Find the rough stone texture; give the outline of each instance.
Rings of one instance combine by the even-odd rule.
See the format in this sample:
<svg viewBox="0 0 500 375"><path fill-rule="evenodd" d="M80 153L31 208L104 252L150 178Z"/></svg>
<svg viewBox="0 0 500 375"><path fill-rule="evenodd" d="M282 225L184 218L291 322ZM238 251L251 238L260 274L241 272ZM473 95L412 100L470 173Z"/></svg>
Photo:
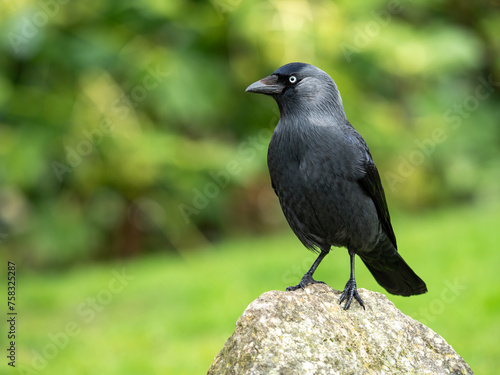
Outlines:
<svg viewBox="0 0 500 375"><path fill-rule="evenodd" d="M237 322L235 330L213 362L208 374L381 374L473 374L470 368L445 340L429 328L402 313L382 294L362 289L357 289L366 306L365 312L354 299L350 309L346 312L338 304L340 292L322 284L313 284L305 289L292 292L271 291L263 294L249 305Z"/></svg>

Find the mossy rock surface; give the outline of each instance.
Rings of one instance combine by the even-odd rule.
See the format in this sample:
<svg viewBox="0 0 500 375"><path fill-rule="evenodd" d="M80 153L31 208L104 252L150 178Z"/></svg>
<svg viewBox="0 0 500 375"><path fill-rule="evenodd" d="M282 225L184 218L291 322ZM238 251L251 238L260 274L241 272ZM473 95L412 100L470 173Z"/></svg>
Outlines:
<svg viewBox="0 0 500 375"><path fill-rule="evenodd" d="M473 374L472 370L444 339L429 328L399 311L383 294L361 289L357 289L366 306L365 311L355 300L347 312L338 303L340 292L322 284L313 284L304 289L291 292L271 291L263 294L249 305L237 322L235 330L213 362L207 374L409 374Z"/></svg>

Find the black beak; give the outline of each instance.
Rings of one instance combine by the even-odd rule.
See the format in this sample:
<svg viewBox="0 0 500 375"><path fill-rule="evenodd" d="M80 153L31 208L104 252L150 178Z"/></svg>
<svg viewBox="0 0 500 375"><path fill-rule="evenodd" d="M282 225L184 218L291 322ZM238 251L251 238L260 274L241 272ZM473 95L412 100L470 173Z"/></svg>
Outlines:
<svg viewBox="0 0 500 375"><path fill-rule="evenodd" d="M264 78L252 84L246 88L245 92L258 93L268 95L278 95L282 93L284 86L278 82L278 76L274 75L269 76Z"/></svg>

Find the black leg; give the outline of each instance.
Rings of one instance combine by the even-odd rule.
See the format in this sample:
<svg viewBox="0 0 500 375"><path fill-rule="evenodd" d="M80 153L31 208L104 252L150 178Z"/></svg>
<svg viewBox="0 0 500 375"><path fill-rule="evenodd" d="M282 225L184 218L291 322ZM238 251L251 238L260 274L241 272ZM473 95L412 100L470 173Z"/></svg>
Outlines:
<svg viewBox="0 0 500 375"><path fill-rule="evenodd" d="M343 310L347 310L350 307L353 297L359 302L361 306L365 309L365 306L362 300L357 291L356 283L354 274L355 272L355 254L353 250L349 250L351 270L350 268L350 277L340 298L340 305L345 299L346 301L345 305Z"/></svg>
<svg viewBox="0 0 500 375"><path fill-rule="evenodd" d="M300 288L304 289L307 286L311 284L318 283L325 283L321 281L317 281L313 279L313 275L315 271L323 259L328 253L330 249L322 249L321 252L311 267L305 274L302 278L299 284L295 286L290 286L285 289L288 291L292 291L296 290Z"/></svg>

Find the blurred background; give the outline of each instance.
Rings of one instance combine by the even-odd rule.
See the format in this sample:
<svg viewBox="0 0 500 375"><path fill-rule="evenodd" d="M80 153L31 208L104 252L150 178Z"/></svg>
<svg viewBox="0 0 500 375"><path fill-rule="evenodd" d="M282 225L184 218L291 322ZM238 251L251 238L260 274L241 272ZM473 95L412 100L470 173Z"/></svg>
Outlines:
<svg viewBox="0 0 500 375"><path fill-rule="evenodd" d="M427 282L429 294L410 298L387 296L404 312L440 333L478 374L496 373L499 364L498 339L500 332L499 232L500 222L500 3L496 1L332 1L280 0L144 1L134 4L106 1L90 4L60 0L25 0L0 4L0 227L1 277L6 277L8 260L17 266L17 369L7 368L25 374L184 374L205 373L247 305L264 292L296 284L316 257L302 246L289 229L270 186L266 162L267 146L280 113L271 97L244 94L245 87L291 61L312 63L332 75L341 93L348 118L369 144L384 184L400 251L415 271ZM337 248L318 269L317 278L342 290L349 272L347 251ZM385 293L360 262L357 268L358 286ZM1 345L8 345L3 323Z"/></svg>

